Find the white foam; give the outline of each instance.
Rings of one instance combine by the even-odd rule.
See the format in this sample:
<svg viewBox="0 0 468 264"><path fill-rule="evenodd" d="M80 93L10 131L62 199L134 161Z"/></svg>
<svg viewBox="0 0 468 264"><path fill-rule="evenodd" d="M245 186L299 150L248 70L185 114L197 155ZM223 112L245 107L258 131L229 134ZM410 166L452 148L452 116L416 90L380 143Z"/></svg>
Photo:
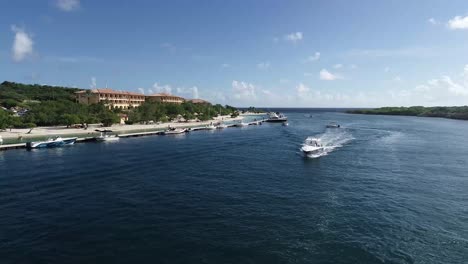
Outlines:
<svg viewBox="0 0 468 264"><path fill-rule="evenodd" d="M320 140L324 148L322 152L311 154L307 154L307 158L316 158L320 157L325 156L332 152L336 149L341 147L347 143L354 139L351 133L344 129L329 129L324 133L313 136L307 138L316 138Z"/></svg>

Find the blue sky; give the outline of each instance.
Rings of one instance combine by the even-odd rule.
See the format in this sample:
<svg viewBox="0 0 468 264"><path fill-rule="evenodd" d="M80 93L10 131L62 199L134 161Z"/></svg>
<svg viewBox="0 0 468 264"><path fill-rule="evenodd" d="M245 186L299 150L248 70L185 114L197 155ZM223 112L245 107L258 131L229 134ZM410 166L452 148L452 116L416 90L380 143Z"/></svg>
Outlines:
<svg viewBox="0 0 468 264"><path fill-rule="evenodd" d="M468 105L468 0L372 1L368 0L354 1L337 0L317 1L157 1L144 0L124 1L60 0L17 0L0 2L0 80L87 88L107 86L119 90L140 91L146 94L166 91L189 98L197 97L219 103L240 106L329 107L368 107L392 105Z"/></svg>

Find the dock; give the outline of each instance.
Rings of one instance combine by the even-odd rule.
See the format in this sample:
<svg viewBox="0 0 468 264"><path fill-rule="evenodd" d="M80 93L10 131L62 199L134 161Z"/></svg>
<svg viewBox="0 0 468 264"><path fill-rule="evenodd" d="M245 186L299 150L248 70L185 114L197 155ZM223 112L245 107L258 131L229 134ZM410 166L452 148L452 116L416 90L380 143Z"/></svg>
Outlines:
<svg viewBox="0 0 468 264"><path fill-rule="evenodd" d="M161 135L165 130L154 130L156 131L152 131L138 132L121 134L117 135L120 138L138 137L145 136L157 135ZM0 151L2 151L14 149L25 149L26 147L26 143L17 143L15 144L10 144L0 145ZM84 138L77 138L76 143L96 142L96 138L94 137L82 137ZM261 120L243 123L245 127L246 126L255 125L260 125L267 120L265 119ZM206 130L206 126L200 126L198 127L191 127L189 131ZM236 127L238 123L232 123L225 126L229 127Z"/></svg>

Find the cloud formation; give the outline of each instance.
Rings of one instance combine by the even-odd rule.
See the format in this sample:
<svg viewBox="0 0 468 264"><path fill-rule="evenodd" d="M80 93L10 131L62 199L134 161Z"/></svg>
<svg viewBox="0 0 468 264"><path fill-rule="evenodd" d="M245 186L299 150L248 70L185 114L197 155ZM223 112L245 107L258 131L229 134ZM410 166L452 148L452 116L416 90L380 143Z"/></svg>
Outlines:
<svg viewBox="0 0 468 264"><path fill-rule="evenodd" d="M76 10L80 8L80 0L56 0L55 4L57 8L58 8L63 11L68 12Z"/></svg>
<svg viewBox="0 0 468 264"><path fill-rule="evenodd" d="M303 33L301 32L294 32L289 34L288 34L284 36L284 39L287 41L294 43L296 43L302 40L303 38Z"/></svg>
<svg viewBox="0 0 468 264"><path fill-rule="evenodd" d="M97 86L96 77L91 77L91 81L90 88L95 89Z"/></svg>
<svg viewBox="0 0 468 264"><path fill-rule="evenodd" d="M468 29L468 16L464 17L460 16L455 16L455 17L449 20L447 24L449 28L453 30L462 29Z"/></svg>
<svg viewBox="0 0 468 264"><path fill-rule="evenodd" d="M308 57L307 60L309 62L311 62L316 61L320 59L321 53L319 52L315 52L314 55Z"/></svg>
<svg viewBox="0 0 468 264"><path fill-rule="evenodd" d="M255 85L246 82L233 80L232 83L232 87L233 97L238 100L252 101L257 99L256 90L256 89Z"/></svg>
<svg viewBox="0 0 468 264"><path fill-rule="evenodd" d="M12 57L15 62L20 62L24 60L33 54L33 47L34 43L31 36L27 33L25 32L23 28L20 28L15 25L11 25L11 29L15 34L14 41L12 49Z"/></svg>
<svg viewBox="0 0 468 264"><path fill-rule="evenodd" d="M319 78L320 80L331 81L335 80L340 79L340 76L332 73L325 69L322 69L319 74Z"/></svg>
<svg viewBox="0 0 468 264"><path fill-rule="evenodd" d="M270 67L270 63L268 62L262 62L257 64L257 68L261 70L268 70Z"/></svg>
<svg viewBox="0 0 468 264"><path fill-rule="evenodd" d="M434 25L438 25L439 24L439 20L438 22L437 20L433 18L429 18L428 21L430 24Z"/></svg>

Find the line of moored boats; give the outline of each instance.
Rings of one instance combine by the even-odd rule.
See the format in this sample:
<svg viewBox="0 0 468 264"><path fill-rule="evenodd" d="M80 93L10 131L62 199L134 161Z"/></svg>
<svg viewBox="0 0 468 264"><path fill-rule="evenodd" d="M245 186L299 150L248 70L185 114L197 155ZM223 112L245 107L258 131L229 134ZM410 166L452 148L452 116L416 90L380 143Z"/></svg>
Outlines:
<svg viewBox="0 0 468 264"><path fill-rule="evenodd" d="M66 138L59 136L48 139L44 141L26 142L26 148L30 149L43 148L52 148L65 146L69 145L73 145L78 139L78 137L68 137ZM169 127L167 130L159 132L156 134L165 135L174 135L186 133L191 131L202 130L215 130L227 128L228 125L221 123L215 124L211 123L205 126L192 128L179 128ZM273 112L268 114L268 118L265 120L255 121L248 123L242 121L235 123L228 126L236 127L243 127L251 125L261 125L263 121L270 122L287 122L287 117L282 114ZM102 142L113 141L117 141L121 138L117 135L114 135L112 130L102 130L98 129L94 131L101 133L99 136L94 137L95 141Z"/></svg>

